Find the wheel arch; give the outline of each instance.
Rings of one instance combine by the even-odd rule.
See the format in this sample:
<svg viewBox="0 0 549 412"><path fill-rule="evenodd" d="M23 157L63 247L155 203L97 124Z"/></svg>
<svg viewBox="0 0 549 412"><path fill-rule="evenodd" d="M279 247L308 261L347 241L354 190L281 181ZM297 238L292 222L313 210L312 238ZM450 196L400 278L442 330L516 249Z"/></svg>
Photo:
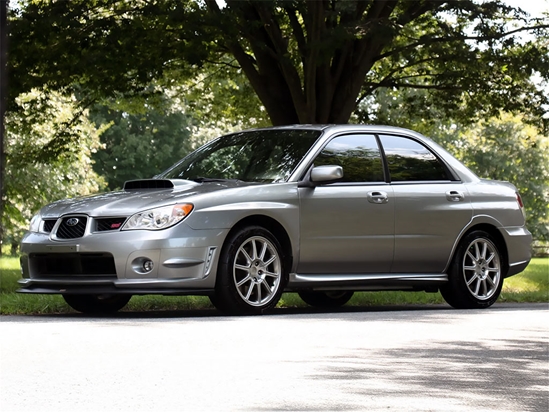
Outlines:
<svg viewBox="0 0 549 412"><path fill-rule="evenodd" d="M496 243L496 246L500 252L501 256L502 268L502 278L505 278L507 273L509 269L509 262L507 246L503 236L500 231L497 227L489 223L479 223L470 227L462 233L455 245L451 258L447 266L451 265L455 258L458 249L458 245L462 242L462 239L472 232L479 230L483 231L487 233L493 238Z"/></svg>
<svg viewBox="0 0 549 412"><path fill-rule="evenodd" d="M284 262L286 270L286 275L292 271L293 259L293 245L287 231L282 224L273 218L265 215L250 215L236 222L228 233L222 247L225 247L226 242L231 236L235 232L249 226L259 226L271 232L278 240L283 250Z"/></svg>

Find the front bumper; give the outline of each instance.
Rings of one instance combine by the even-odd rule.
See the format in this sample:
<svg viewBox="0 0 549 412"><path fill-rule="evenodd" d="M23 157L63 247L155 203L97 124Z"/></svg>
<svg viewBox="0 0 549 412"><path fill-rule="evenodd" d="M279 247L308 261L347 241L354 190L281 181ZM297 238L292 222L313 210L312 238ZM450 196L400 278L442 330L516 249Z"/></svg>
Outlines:
<svg viewBox="0 0 549 412"><path fill-rule="evenodd" d="M215 276L211 275L217 271L217 258L228 230L194 230L183 223L173 228L160 231L119 231L104 233L90 233L80 238L61 241L52 239L49 234L29 232L24 236L21 246L21 265L23 277L18 283L22 286L18 291L22 293L112 293L181 295L188 294L209 294L215 286Z"/></svg>

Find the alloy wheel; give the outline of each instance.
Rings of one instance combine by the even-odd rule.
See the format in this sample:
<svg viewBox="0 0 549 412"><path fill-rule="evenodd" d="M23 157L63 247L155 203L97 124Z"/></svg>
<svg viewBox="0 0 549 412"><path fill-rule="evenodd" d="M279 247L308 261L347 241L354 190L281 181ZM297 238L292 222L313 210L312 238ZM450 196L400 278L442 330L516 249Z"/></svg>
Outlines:
<svg viewBox="0 0 549 412"><path fill-rule="evenodd" d="M463 258L463 274L466 286L473 297L480 300L486 300L491 298L496 292L501 281L501 265L498 251L492 242L483 238L478 238L471 242Z"/></svg>
<svg viewBox="0 0 549 412"><path fill-rule="evenodd" d="M281 259L274 245L267 238L260 236L254 236L245 240L239 248L236 253L233 266L233 280L239 295L248 305L255 306L262 306L270 302L274 298L279 287L282 275L282 268Z"/></svg>

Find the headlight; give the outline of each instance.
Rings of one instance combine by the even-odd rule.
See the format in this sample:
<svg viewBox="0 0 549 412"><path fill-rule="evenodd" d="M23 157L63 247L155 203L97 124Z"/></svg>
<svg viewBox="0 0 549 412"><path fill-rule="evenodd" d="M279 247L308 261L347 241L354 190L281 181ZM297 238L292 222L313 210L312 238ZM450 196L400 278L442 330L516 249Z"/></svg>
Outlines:
<svg viewBox="0 0 549 412"><path fill-rule="evenodd" d="M41 215L42 214L38 213L34 215L31 220L30 223L29 231L32 232L39 232L40 226L42 220Z"/></svg>
<svg viewBox="0 0 549 412"><path fill-rule="evenodd" d="M131 216L121 230L136 230L140 229L145 230L158 230L170 227L176 224L182 220L193 210L193 204L178 204L174 205L157 208L137 213Z"/></svg>

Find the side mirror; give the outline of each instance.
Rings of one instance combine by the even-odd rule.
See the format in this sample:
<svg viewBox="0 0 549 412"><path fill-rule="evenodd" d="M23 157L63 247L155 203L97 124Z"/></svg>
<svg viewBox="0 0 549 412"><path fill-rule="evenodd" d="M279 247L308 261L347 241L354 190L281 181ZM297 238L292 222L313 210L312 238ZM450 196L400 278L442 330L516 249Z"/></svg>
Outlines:
<svg viewBox="0 0 549 412"><path fill-rule="evenodd" d="M319 166L315 167L311 170L310 181L317 183L325 183L335 181L343 178L343 168L340 166L327 165L325 166Z"/></svg>
<svg viewBox="0 0 549 412"><path fill-rule="evenodd" d="M308 175L308 177L298 185L301 187L312 187L316 186L320 184L326 184L334 182L343 178L343 169L341 166L329 165L319 166L313 168Z"/></svg>

